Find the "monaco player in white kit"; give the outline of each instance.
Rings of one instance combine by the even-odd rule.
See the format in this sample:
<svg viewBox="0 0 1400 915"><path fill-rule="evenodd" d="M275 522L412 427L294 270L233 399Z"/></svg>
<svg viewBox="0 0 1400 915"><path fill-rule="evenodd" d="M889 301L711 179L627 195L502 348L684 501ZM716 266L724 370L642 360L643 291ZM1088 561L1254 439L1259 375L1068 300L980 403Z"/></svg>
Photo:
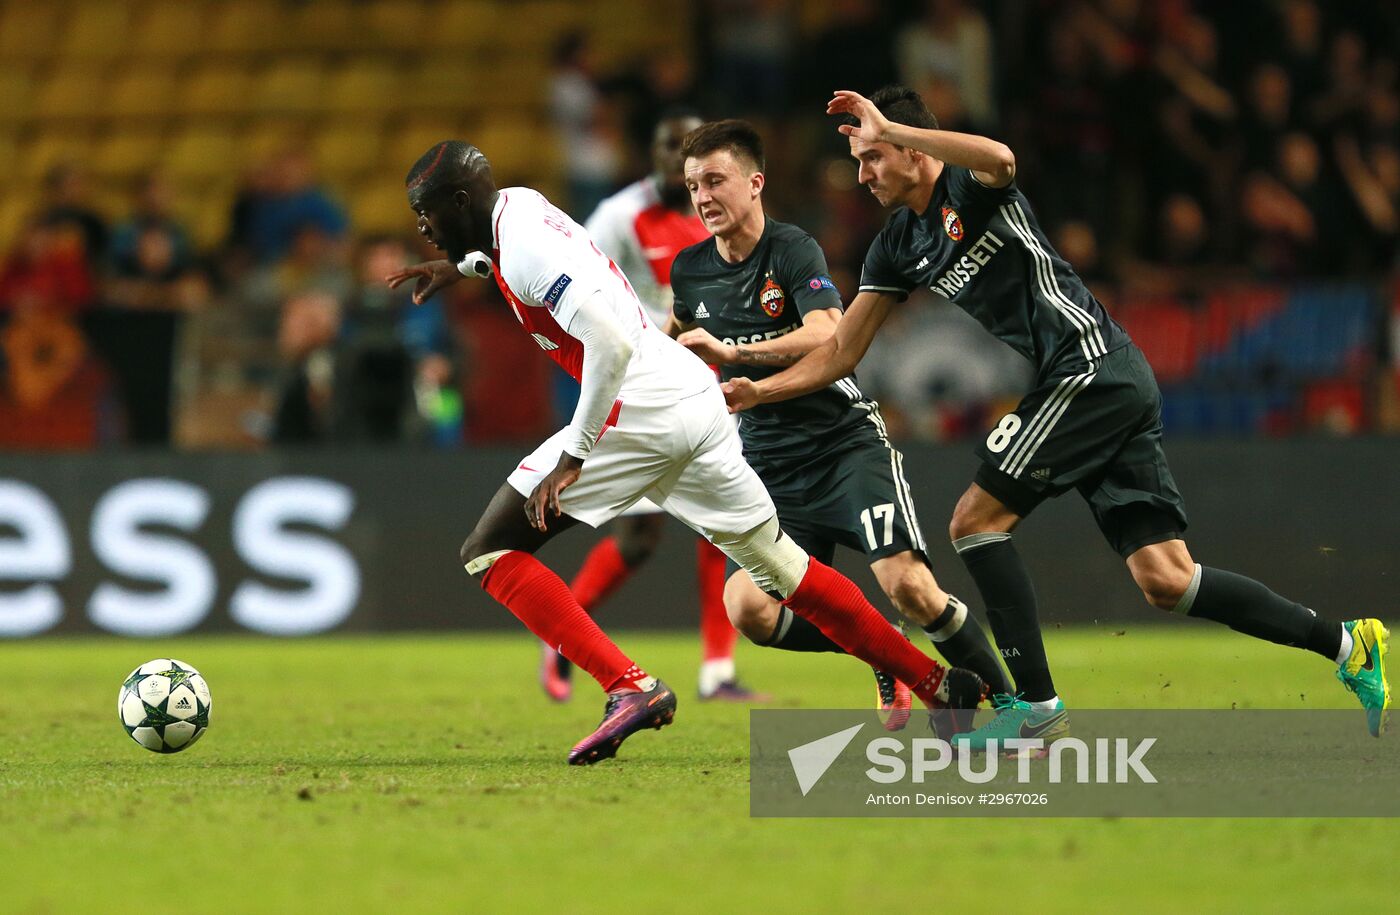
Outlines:
<svg viewBox="0 0 1400 915"><path fill-rule="evenodd" d="M652 172L602 201L584 223L591 239L626 275L652 324L666 328L673 298L670 282L670 266L680 250L708 237L708 231L693 210L684 181L682 143L686 135L703 122L694 112L674 111L661 116L654 130L651 145ZM577 600L592 616L659 547L665 526L666 512L647 498L625 510L593 547L569 584ZM734 657L738 634L729 620L724 601L726 556L702 537L696 539L696 571L700 609L700 636L702 657L696 689L701 700L751 701L762 698L739 683ZM543 642L539 681L547 696L565 702L572 694L572 664Z"/></svg>
<svg viewBox="0 0 1400 915"><path fill-rule="evenodd" d="M594 244L584 229L530 188L496 189L487 158L470 144L450 140L435 146L418 159L405 182L420 232L451 258L418 265L387 278L394 287L413 278L415 301L421 302L444 286L488 265L513 313L544 351L581 383L581 395L572 421L522 461L491 501L460 550L461 561L482 587L539 637L596 679L608 695L602 723L569 753L570 764L588 764L613 756L624 739L639 730L671 723L676 705L675 694L632 661L599 629L561 579L532 555L551 537L579 521L598 527L646 496L710 540L750 574L754 582L811 622L846 651L902 680L930 707L976 707L984 686L973 672L946 669L901 637L845 577L807 555L780 529L772 501L747 462L720 391L708 366L652 325L625 276Z"/></svg>

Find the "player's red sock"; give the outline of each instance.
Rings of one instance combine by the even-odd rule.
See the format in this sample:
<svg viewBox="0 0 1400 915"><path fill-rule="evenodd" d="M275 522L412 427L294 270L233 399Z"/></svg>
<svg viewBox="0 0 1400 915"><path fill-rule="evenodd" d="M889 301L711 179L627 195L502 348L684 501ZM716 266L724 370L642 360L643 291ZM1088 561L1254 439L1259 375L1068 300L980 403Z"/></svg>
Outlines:
<svg viewBox="0 0 1400 915"><path fill-rule="evenodd" d="M590 552L571 583L570 588L579 604L591 613L600 603L614 592L630 575L632 570L623 559L615 537L608 536L600 540Z"/></svg>
<svg viewBox="0 0 1400 915"><path fill-rule="evenodd" d="M591 675L608 691L630 687L639 689L638 682L648 677L602 631L582 608L562 579L531 555L521 551L510 551L498 559L482 576L481 584L488 594L504 605L541 639Z"/></svg>
<svg viewBox="0 0 1400 915"><path fill-rule="evenodd" d="M704 661L732 659L738 635L728 618L723 599L724 575L727 559L723 552L703 538L697 538L697 573L701 612L700 628Z"/></svg>
<svg viewBox="0 0 1400 915"><path fill-rule="evenodd" d="M832 568L810 557L807 571L795 592L783 603L812 623L833 641L854 656L910 685L912 691L927 704L936 700L946 669L912 645L870 604L855 584Z"/></svg>

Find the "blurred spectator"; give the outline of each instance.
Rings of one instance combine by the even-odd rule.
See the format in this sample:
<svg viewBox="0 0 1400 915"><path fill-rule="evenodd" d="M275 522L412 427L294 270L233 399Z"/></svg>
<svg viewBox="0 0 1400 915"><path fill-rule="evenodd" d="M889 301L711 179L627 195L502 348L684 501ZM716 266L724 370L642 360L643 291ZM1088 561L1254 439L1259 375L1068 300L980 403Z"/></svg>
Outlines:
<svg viewBox="0 0 1400 915"><path fill-rule="evenodd" d="M274 264L289 254L299 234L311 226L327 239L340 243L347 239L348 221L344 212L314 180L311 160L305 150L298 146L291 146L279 153L263 168L253 173L235 201L231 222L230 247L246 256L252 265Z"/></svg>
<svg viewBox="0 0 1400 915"><path fill-rule="evenodd" d="M276 404L270 436L272 444L299 445L323 442L327 436L327 417L332 395L333 361L329 347L335 339L340 304L334 297L322 291L311 290L294 295L283 306L278 332L278 348L285 364L283 376L277 386Z"/></svg>
<svg viewBox="0 0 1400 915"><path fill-rule="evenodd" d="M340 441L391 442L414 438L429 438L443 445L453 445L461 439L461 402L452 383L454 375L451 335L442 296L436 296L420 306L413 306L409 287L389 290L382 278L409 264L408 246L401 240L378 235L363 241L358 259L357 284L341 314L334 352L335 364L333 436Z"/></svg>
<svg viewBox="0 0 1400 915"><path fill-rule="evenodd" d="M58 164L49 170L44 179L45 208L40 218L46 224L57 227L73 227L80 235L85 259L91 266L100 263L107 254L108 230L106 221L91 203L88 172L79 164L71 161Z"/></svg>
<svg viewBox="0 0 1400 915"><path fill-rule="evenodd" d="M105 376L90 354L78 320L92 302L96 286L85 256L84 239L79 226L71 222L40 219L30 224L9 256L0 265L0 415L0 444L23 447L91 447L103 439L102 417L106 388Z"/></svg>
<svg viewBox="0 0 1400 915"><path fill-rule="evenodd" d="M622 153L608 103L598 84L591 46L585 32L571 32L562 37L555 49L549 87L549 103L554 130L563 151L570 209L575 213L588 213L613 190L621 169Z"/></svg>
<svg viewBox="0 0 1400 915"><path fill-rule="evenodd" d="M1293 109L1292 87L1286 70L1278 64L1268 63L1259 66L1250 77L1239 126L1240 161L1245 169L1266 168L1272 163L1280 136L1297 126Z"/></svg>
<svg viewBox="0 0 1400 915"><path fill-rule="evenodd" d="M993 130L998 122L992 82L992 45L989 27L984 17L964 0L925 0L923 17L902 30L897 38L895 52L901 81L921 93L942 124L954 129L966 124L973 129Z"/></svg>
<svg viewBox="0 0 1400 915"><path fill-rule="evenodd" d="M139 445L168 445L171 441L175 358L184 315L207 305L211 292L203 273L195 267L185 229L168 214L168 187L160 176L152 174L140 186L133 216L114 231L110 272L105 285L102 308L93 312L88 321L89 336L114 375L123 406L127 443Z"/></svg>

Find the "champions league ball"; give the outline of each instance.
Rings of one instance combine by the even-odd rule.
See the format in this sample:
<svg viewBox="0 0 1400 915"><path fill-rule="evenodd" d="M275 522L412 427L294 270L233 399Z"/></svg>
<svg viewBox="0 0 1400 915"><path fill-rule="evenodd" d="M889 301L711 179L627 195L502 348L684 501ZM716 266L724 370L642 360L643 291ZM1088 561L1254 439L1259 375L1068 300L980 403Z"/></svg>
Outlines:
<svg viewBox="0 0 1400 915"><path fill-rule="evenodd" d="M161 753L173 753L187 748L200 738L208 727L211 701L208 685L198 671L184 662L170 659L156 659L141 665L126 678L119 692L118 711L123 728L134 741L149 750Z"/></svg>

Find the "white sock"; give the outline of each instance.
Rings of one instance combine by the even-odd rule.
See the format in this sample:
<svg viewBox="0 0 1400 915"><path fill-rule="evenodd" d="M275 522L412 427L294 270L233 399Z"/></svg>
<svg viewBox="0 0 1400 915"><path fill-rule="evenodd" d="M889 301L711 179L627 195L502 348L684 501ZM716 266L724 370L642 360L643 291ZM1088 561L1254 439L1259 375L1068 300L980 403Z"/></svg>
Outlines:
<svg viewBox="0 0 1400 915"><path fill-rule="evenodd" d="M1335 662L1340 666L1345 664L1353 649L1354 645L1354 640L1350 631L1343 624L1340 649Z"/></svg>
<svg viewBox="0 0 1400 915"><path fill-rule="evenodd" d="M702 696L711 695L722 683L734 679L736 675L735 660L732 658L714 659L703 662L699 671L698 690Z"/></svg>
<svg viewBox="0 0 1400 915"><path fill-rule="evenodd" d="M1033 710L1040 711L1050 711L1056 709L1060 701L1057 695L1042 701L1030 702L1029 704Z"/></svg>

